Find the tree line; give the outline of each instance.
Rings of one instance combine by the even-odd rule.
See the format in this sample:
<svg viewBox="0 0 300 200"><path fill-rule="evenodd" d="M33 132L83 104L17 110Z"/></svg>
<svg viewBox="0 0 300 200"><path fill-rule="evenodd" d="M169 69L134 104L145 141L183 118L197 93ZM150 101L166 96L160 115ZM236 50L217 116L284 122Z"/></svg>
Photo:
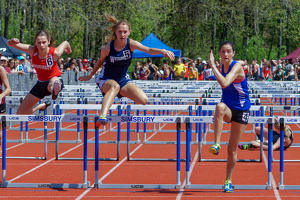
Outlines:
<svg viewBox="0 0 300 200"><path fill-rule="evenodd" d="M72 57L80 56L85 58L98 57L100 53L100 49L105 43L104 39L107 34L109 25L104 17L104 13L108 13L120 19L126 19L131 23L132 29L131 38L141 42L148 34L152 32L165 43L173 48L182 50L183 56L194 58L199 57L208 58L209 50L218 51L219 43L225 40L230 40L236 45L236 58L250 60L263 58L272 59L277 59L285 56L300 45L300 0L173 0L0 0L0 34L6 38L18 37L22 42L33 44L35 33L39 30L44 29L49 30L58 44L65 40L69 41L73 49Z"/></svg>

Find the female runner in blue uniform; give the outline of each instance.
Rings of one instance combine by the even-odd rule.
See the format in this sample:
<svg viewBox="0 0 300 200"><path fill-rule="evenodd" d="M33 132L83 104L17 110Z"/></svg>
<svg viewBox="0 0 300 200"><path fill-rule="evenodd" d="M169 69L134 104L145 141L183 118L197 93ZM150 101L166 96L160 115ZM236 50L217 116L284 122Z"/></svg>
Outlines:
<svg viewBox="0 0 300 200"><path fill-rule="evenodd" d="M113 23L112 29L112 35L108 39L109 43L102 48L100 57L92 72L87 76L79 77L80 81L89 81L102 65L104 65L98 77L97 76L96 82L104 96L101 107L99 120L97 121L96 126L105 125L107 122L106 115L116 96L120 97L124 96L129 98L138 104L142 104L145 105L148 101L146 94L138 87L132 83L127 73L129 65L131 64L132 56L132 52L137 49L153 55L157 54L161 54L174 61L174 56L173 52L162 49L151 48L147 47L136 41L128 38L130 34L131 30L130 24L126 20L119 21L112 16L107 15L106 17L109 22Z"/></svg>
<svg viewBox="0 0 300 200"><path fill-rule="evenodd" d="M237 159L237 152L238 144L248 122L250 105L248 86L244 71L240 63L232 59L235 54L234 46L230 41L225 41L220 46L219 53L222 63L221 73L218 69L215 64L214 56L212 50L210 53L210 61L214 74L222 89L222 97L221 102L217 104L214 117L214 124L215 144L210 148L210 152L217 155L220 149L220 139L223 126L223 121L231 123L231 132L228 147L228 154L226 176L224 187L224 192L233 192L231 180L232 175Z"/></svg>

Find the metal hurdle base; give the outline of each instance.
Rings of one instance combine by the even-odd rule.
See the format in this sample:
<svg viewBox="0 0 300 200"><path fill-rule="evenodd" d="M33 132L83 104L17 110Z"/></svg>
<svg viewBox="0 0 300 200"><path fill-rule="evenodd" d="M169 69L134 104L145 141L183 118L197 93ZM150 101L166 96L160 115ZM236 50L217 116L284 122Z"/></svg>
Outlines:
<svg viewBox="0 0 300 200"><path fill-rule="evenodd" d="M96 189L97 188L112 189L179 189L180 187L180 185L174 184L103 184L99 183L94 185Z"/></svg>
<svg viewBox="0 0 300 200"><path fill-rule="evenodd" d="M8 159L32 159L43 160L47 160L47 158L45 157L20 157L16 156L14 157L5 157ZM1 160L3 158L1 157L0 157Z"/></svg>
<svg viewBox="0 0 300 200"><path fill-rule="evenodd" d="M127 160L130 161L178 161L174 158L175 159L169 158L152 158L154 159L148 158L131 158L131 157ZM180 159L181 162L185 162L187 160L185 159Z"/></svg>
<svg viewBox="0 0 300 200"><path fill-rule="evenodd" d="M145 140L144 139L143 144L176 144L176 141L153 141ZM192 142L190 143L192 144L198 144L198 141L194 141ZM187 143L183 141L181 142L179 143L181 144L185 144Z"/></svg>
<svg viewBox="0 0 300 200"><path fill-rule="evenodd" d="M70 188L74 189L79 188L87 188L91 185L90 184L89 182L85 184L69 183L16 183L6 182L1 184L0 183L0 187L3 188L59 188Z"/></svg>
<svg viewBox="0 0 300 200"><path fill-rule="evenodd" d="M220 185L206 184L190 184L185 186L186 189L215 189L222 190L224 189L224 185ZM233 189L242 190L262 190L271 189L273 188L267 185L233 185Z"/></svg>
<svg viewBox="0 0 300 200"><path fill-rule="evenodd" d="M279 185L278 189L281 190L299 190L300 189L300 185Z"/></svg>
<svg viewBox="0 0 300 200"><path fill-rule="evenodd" d="M227 162L227 159L199 159L199 162ZM262 160L254 159L238 159L237 162L262 162Z"/></svg>
<svg viewBox="0 0 300 200"><path fill-rule="evenodd" d="M74 158L62 157L58 157L57 160L85 160L82 158ZM117 158L100 158L97 160L102 161L119 161L119 159ZM92 161L96 159L94 158L87 158L88 161Z"/></svg>

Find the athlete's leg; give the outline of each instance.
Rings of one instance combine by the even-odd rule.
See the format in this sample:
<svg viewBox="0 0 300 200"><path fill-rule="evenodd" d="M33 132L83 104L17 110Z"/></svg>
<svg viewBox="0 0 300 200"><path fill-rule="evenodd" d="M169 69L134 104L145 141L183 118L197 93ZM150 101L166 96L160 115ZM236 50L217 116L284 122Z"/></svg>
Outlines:
<svg viewBox="0 0 300 200"><path fill-rule="evenodd" d="M256 127L255 130L255 134L257 135L258 139L260 139L261 129L260 127ZM268 139L268 129L267 128L263 128L263 137L267 139Z"/></svg>
<svg viewBox="0 0 300 200"><path fill-rule="evenodd" d="M148 103L148 98L144 91L134 84L130 82L125 85L125 86L121 88L120 93L122 96L127 97L131 99L138 104L142 104L144 105Z"/></svg>
<svg viewBox="0 0 300 200"><path fill-rule="evenodd" d="M227 162L226 179L231 179L232 175L237 159L237 150L238 144L243 133L244 133L246 126L247 125L236 122L232 121L231 129L231 133L228 146L228 158Z"/></svg>
<svg viewBox="0 0 300 200"><path fill-rule="evenodd" d="M2 145L2 123L0 123L0 152L2 152L1 143ZM2 113L0 113L0 118L1 116L2 115L7 114L4 112ZM1 121L0 120L0 122L1 122Z"/></svg>
<svg viewBox="0 0 300 200"><path fill-rule="evenodd" d="M253 147L255 148L259 148L261 144L260 140L254 140L250 142Z"/></svg>
<svg viewBox="0 0 300 200"><path fill-rule="evenodd" d="M59 77L52 77L49 81L48 88L47 86L48 91L52 94L52 98L54 101L57 97L59 93L62 89L62 85L60 80Z"/></svg>
<svg viewBox="0 0 300 200"><path fill-rule="evenodd" d="M106 80L101 89L104 94L105 92L104 98L103 96L102 106L100 112L100 116L106 116L113 102L115 97L116 97L120 90L120 86L119 85L116 81L112 80Z"/></svg>
<svg viewBox="0 0 300 200"><path fill-rule="evenodd" d="M30 94L27 94L25 98L22 102L18 109L16 114L31 114L38 110L45 108L47 105L44 103L38 105L34 107L34 105L40 101L41 99L29 93Z"/></svg>
<svg viewBox="0 0 300 200"><path fill-rule="evenodd" d="M214 121L214 128L215 142L216 144L220 144L221 133L223 126L223 121L228 122L230 122L232 117L232 113L230 109L229 109L227 105L221 102L222 103L218 103L215 110Z"/></svg>

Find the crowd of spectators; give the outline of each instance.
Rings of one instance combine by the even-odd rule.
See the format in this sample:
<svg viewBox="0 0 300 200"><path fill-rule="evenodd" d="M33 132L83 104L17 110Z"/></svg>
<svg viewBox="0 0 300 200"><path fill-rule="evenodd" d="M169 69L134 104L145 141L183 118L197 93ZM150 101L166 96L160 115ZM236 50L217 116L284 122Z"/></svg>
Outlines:
<svg viewBox="0 0 300 200"><path fill-rule="evenodd" d="M134 79L145 80L216 80L212 70L210 64L203 60L199 57L195 60L184 57L182 58L177 58L174 63L170 63L166 59L161 66L156 66L149 58L147 62L142 62L142 64L137 60L134 73ZM299 59L298 57L294 63L292 60L269 60L263 59L259 62L256 60L251 61L250 63L246 60L239 60L239 61L243 67L247 80L253 80L260 81L264 80L269 81L273 80L276 81L296 81L300 80L300 72ZM222 65L216 61L216 64L220 70Z"/></svg>
<svg viewBox="0 0 300 200"><path fill-rule="evenodd" d="M31 63L26 54L21 54L23 55L16 57L18 58L12 58L8 59L7 57L3 56L0 57L0 64L5 68L7 73L9 74L14 73L18 74L31 73L36 73L34 68L31 67ZM58 65L60 69L60 70L63 74L66 71L72 71L77 72L81 71L86 72L92 71L94 66L96 65L96 60L94 59L90 59L72 58L68 57L67 59L60 58L58 61Z"/></svg>
<svg viewBox="0 0 300 200"><path fill-rule="evenodd" d="M214 75L209 63L199 57L194 60L184 57L182 58L178 58L172 63L165 59L160 66L153 64L151 58L144 62L136 61L135 68L132 79L140 80L215 80ZM285 81L300 80L300 74L299 57L294 62L291 60L269 60L263 59L259 62L256 60L249 62L247 60L239 61L243 66L247 79L250 80ZM35 70L31 67L31 63L26 54L22 54L16 58L9 59L3 56L0 57L0 63L6 70L8 74L14 73L18 74L31 73L35 74ZM97 61L96 59L91 59L71 58L69 57L65 59L61 58L57 61L62 74L66 71L83 72L91 72ZM220 67L221 66L216 60L216 65Z"/></svg>

